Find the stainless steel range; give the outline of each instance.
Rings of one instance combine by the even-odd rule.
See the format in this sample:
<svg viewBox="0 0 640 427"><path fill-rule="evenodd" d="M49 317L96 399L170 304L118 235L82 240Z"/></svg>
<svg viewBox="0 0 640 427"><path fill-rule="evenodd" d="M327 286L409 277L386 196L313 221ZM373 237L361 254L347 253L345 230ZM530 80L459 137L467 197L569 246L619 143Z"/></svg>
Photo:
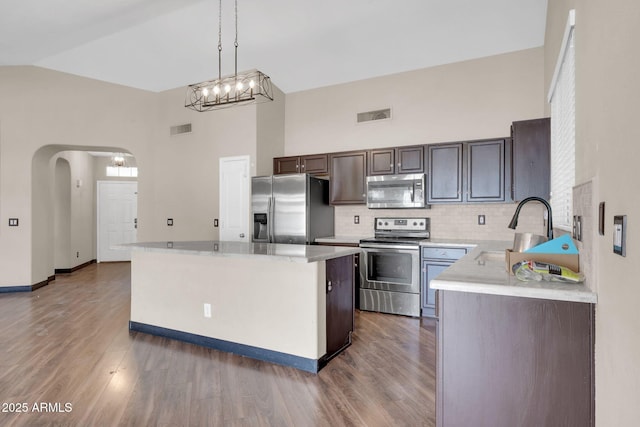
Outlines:
<svg viewBox="0 0 640 427"><path fill-rule="evenodd" d="M430 218L375 218L375 237L370 239L364 239L359 242L363 252L363 262L361 262L360 309L365 310L420 317L420 242L430 239Z"/></svg>

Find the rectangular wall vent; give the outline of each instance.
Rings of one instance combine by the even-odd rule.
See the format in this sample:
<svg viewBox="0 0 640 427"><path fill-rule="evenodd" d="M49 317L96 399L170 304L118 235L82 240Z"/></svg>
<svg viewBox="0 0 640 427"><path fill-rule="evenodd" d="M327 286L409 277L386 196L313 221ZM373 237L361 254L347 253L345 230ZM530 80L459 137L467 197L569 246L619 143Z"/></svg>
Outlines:
<svg viewBox="0 0 640 427"><path fill-rule="evenodd" d="M374 111L362 112L357 114L357 123L369 122L371 121L386 120L391 118L391 111L390 107L385 109L375 110Z"/></svg>
<svg viewBox="0 0 640 427"><path fill-rule="evenodd" d="M186 124L178 125L170 127L170 135L173 136L192 132L192 126L191 122Z"/></svg>

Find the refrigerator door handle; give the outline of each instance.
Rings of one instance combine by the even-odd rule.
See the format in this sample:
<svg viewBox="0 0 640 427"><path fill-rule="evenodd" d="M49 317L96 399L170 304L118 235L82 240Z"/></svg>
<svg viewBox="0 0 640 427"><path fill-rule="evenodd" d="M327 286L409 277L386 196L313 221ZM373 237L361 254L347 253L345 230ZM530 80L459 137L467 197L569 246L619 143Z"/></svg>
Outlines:
<svg viewBox="0 0 640 427"><path fill-rule="evenodd" d="M274 227L273 220L275 216L274 214L275 210L274 206L275 204L275 197L269 197L268 202L267 224L268 226L268 243L273 243L274 239L273 232L274 234Z"/></svg>

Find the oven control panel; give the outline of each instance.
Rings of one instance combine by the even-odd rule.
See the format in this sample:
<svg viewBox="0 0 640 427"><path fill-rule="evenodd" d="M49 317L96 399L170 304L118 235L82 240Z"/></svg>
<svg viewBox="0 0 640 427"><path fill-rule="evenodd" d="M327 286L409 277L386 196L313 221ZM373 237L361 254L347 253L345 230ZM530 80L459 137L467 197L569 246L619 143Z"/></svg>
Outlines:
<svg viewBox="0 0 640 427"><path fill-rule="evenodd" d="M422 232L429 231L429 218L375 218L375 231L395 231L418 232Z"/></svg>

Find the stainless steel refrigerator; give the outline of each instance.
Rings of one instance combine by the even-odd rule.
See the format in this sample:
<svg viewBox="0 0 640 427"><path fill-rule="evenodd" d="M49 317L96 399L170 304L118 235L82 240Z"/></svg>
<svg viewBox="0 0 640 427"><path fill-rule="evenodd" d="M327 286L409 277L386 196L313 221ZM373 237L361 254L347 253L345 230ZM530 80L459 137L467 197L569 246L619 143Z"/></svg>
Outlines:
<svg viewBox="0 0 640 427"><path fill-rule="evenodd" d="M312 244L317 237L328 237L334 235L334 208L329 205L329 181L304 174L289 174L257 177L252 177L252 211L253 223L252 242L307 244Z"/></svg>

